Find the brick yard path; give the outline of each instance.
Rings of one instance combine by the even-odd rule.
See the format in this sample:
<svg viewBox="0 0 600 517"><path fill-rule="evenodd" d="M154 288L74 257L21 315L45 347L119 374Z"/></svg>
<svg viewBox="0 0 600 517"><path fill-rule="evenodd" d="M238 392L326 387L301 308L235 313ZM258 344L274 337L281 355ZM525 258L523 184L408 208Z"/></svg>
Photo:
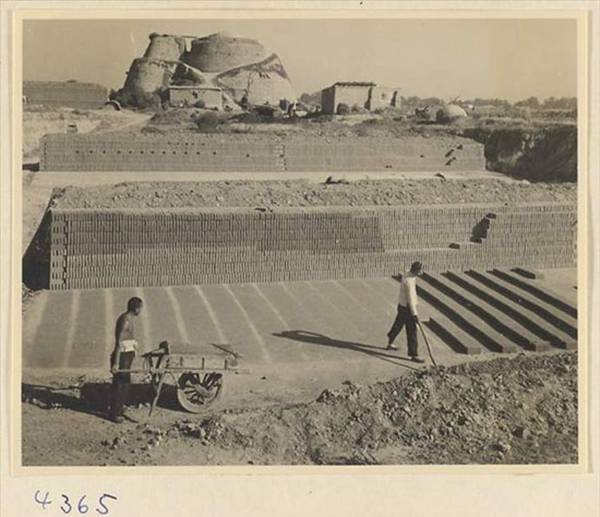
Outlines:
<svg viewBox="0 0 600 517"><path fill-rule="evenodd" d="M114 343L113 331L115 319L124 310L129 296L140 296L146 304L138 324L138 338L147 349L156 347L163 338L189 351L211 350L211 343L230 345L243 356L246 366L292 364L307 365L333 361L342 365L354 362L369 367L386 366L385 370L411 365L406 358L406 337L404 331L398 339L399 353L390 353L383 350L387 342L386 333L394 317L398 284L390 278L308 282L216 285L59 291L42 291L29 302L23 316L23 364L26 369L108 369L107 359ZM545 275L542 283L559 290L576 307L575 270L560 270ZM449 363L464 359L429 329L428 334L439 363ZM421 320L444 317L432 306L420 299ZM553 309L564 320L573 324L573 320ZM420 336L421 352L426 355L425 344ZM486 347L480 346L480 353L491 353ZM530 317L538 322L543 320L532 313ZM560 331L548 324L552 333ZM419 284L430 290L425 281Z"/></svg>

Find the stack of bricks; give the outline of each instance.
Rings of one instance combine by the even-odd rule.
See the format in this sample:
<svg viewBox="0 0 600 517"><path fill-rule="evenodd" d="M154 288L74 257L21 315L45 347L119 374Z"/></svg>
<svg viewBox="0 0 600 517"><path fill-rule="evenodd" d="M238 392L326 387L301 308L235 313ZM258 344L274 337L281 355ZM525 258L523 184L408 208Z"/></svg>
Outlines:
<svg viewBox="0 0 600 517"><path fill-rule="evenodd" d="M276 172L369 171L436 171L449 169L468 170L485 170L485 161L482 145L465 139L386 138L358 137L337 138L330 142L325 139L291 137L283 139L273 136L222 134L204 134L190 135L171 140L163 136L149 135L122 136L111 134L94 135L64 134L49 134L42 138L40 148L40 170L59 171L187 171Z"/></svg>
<svg viewBox="0 0 600 517"><path fill-rule="evenodd" d="M286 140L285 147L286 170L293 171L431 171L449 170L476 171L485 170L485 160L482 144L466 139L428 139L417 137L389 138L363 137L340 137L333 140L311 138L293 139Z"/></svg>
<svg viewBox="0 0 600 517"><path fill-rule="evenodd" d="M246 208L231 209L105 210L75 209L52 209L50 289L90 288L337 279L342 278L363 278L393 274L406 270L412 261L421 260L429 271L439 271L521 266L538 267L565 267L574 265L574 251L576 207L572 203L516 206L467 205L356 208L345 207L293 208L264 212ZM479 243L471 241L473 229L486 215L492 218L488 235Z"/></svg>
<svg viewBox="0 0 600 517"><path fill-rule="evenodd" d="M489 235L485 240L485 247L490 254L503 260L508 260L508 254L512 260L520 261L509 265L529 264L544 267L557 267L570 266L576 264L576 210L573 205L556 205L535 205L526 208L517 207L499 212L496 219L492 219Z"/></svg>
<svg viewBox="0 0 600 517"><path fill-rule="evenodd" d="M50 134L42 137L40 149L40 166L41 170L64 171L212 171L267 172L280 171L284 169L283 147L278 141L245 142L229 136L217 138L209 135L197 137L179 138L171 140L156 135L127 138L111 135Z"/></svg>

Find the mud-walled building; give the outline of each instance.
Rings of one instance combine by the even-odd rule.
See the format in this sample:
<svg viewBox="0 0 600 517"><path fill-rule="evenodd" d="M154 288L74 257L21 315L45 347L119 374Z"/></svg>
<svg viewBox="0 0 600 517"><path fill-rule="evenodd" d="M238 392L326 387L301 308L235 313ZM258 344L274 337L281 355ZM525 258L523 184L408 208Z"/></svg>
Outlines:
<svg viewBox="0 0 600 517"><path fill-rule="evenodd" d="M339 106L343 104L347 106L351 109L357 108L364 109L371 111L388 107L399 107L400 103L400 97L397 89L387 87L379 86L371 82L336 82L331 86L322 90L321 95L321 102L323 114L334 114L338 112Z"/></svg>
<svg viewBox="0 0 600 517"><path fill-rule="evenodd" d="M150 42L143 57L135 59L132 63L123 86L114 96L125 106L142 107L169 100L168 90L175 86L204 86L206 90L221 89L223 97L223 107L235 107L245 96L249 104L260 105L278 105L281 99L295 100L295 96L290 79L278 56L253 39L235 37L226 33L217 33L201 38L171 35L161 35L154 33L150 35Z"/></svg>

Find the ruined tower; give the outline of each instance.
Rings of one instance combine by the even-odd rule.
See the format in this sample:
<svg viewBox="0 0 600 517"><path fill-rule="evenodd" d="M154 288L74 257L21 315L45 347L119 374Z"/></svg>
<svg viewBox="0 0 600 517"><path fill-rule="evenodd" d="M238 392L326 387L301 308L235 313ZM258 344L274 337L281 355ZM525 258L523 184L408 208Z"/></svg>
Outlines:
<svg viewBox="0 0 600 517"><path fill-rule="evenodd" d="M150 43L143 57L135 59L132 63L123 87L116 96L126 105L139 106L147 105L150 98L154 95L160 95L170 86L181 84L197 83L220 88L227 97L237 102L246 94L250 104L262 105L266 103L277 106L281 99L294 100L295 96L290 79L277 55L268 51L256 40L236 37L222 32L198 38L151 34Z"/></svg>

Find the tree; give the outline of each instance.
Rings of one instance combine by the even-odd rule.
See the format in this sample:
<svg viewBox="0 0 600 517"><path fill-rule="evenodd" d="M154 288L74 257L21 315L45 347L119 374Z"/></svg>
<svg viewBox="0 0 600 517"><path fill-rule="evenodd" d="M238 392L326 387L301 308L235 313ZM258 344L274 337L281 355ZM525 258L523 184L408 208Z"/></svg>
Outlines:
<svg viewBox="0 0 600 517"><path fill-rule="evenodd" d="M543 101L542 107L545 109L577 109L577 99L573 97L564 97L560 98L550 97Z"/></svg>
<svg viewBox="0 0 600 517"><path fill-rule="evenodd" d="M540 104L538 98L533 96L515 103L515 107L525 107L535 109L539 108Z"/></svg>

